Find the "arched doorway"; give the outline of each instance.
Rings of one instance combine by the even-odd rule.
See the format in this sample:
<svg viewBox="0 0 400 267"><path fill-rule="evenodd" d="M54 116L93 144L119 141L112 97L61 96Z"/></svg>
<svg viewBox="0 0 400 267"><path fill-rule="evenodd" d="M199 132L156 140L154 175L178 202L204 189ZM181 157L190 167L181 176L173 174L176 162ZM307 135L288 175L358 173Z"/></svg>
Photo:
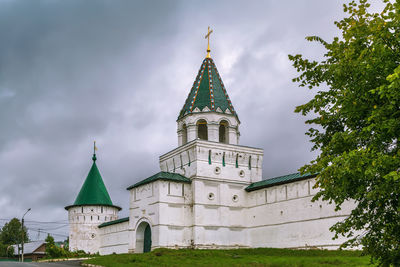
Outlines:
<svg viewBox="0 0 400 267"><path fill-rule="evenodd" d="M152 243L151 229L150 225L146 222L142 221L137 228L136 233L136 247L135 251L138 253L143 253L150 252Z"/></svg>

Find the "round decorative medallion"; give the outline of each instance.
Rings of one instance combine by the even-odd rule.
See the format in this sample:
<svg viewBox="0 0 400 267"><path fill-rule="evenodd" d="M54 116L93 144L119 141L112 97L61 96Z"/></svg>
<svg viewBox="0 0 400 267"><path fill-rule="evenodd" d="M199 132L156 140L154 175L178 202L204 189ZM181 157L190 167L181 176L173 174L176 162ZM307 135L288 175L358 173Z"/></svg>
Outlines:
<svg viewBox="0 0 400 267"><path fill-rule="evenodd" d="M217 175L221 173L221 171L220 167L216 167L214 171L216 173L214 174L218 174Z"/></svg>
<svg viewBox="0 0 400 267"><path fill-rule="evenodd" d="M236 202L237 202L239 198L238 195L234 195L232 198L233 201Z"/></svg>
<svg viewBox="0 0 400 267"><path fill-rule="evenodd" d="M240 172L239 170L239 175L240 177L244 177L245 175L245 173L242 169Z"/></svg>
<svg viewBox="0 0 400 267"><path fill-rule="evenodd" d="M214 193L209 193L208 195L208 199L213 200L215 197Z"/></svg>

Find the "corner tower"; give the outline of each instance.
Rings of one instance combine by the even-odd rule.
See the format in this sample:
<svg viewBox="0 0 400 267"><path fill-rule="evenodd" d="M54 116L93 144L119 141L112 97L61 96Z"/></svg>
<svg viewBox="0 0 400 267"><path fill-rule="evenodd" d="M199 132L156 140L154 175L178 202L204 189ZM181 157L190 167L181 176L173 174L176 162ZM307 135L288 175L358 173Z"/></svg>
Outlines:
<svg viewBox="0 0 400 267"><path fill-rule="evenodd" d="M92 159L93 161L92 166L82 187L73 205L66 206L65 208L68 212L68 217L70 229L69 234L69 245L71 251L83 250L84 251L91 254L99 252L100 244L100 239L98 233L98 225L110 221L118 219L118 212L121 208L113 204L104 183L96 164L97 157L94 152Z"/></svg>
<svg viewBox="0 0 400 267"><path fill-rule="evenodd" d="M210 49L208 45L207 55L202 64L184 105L181 110L177 119L178 145L181 146L193 140L198 139L236 145L239 144L239 135L240 137L239 126L240 122L236 113L214 62L210 55ZM209 31L205 38L209 38L211 32Z"/></svg>

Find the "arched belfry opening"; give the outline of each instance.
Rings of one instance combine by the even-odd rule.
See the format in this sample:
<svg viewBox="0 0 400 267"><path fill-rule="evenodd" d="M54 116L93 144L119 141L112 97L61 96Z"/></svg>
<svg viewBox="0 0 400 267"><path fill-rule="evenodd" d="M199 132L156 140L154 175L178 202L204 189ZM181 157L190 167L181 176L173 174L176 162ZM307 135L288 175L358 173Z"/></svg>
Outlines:
<svg viewBox="0 0 400 267"><path fill-rule="evenodd" d="M188 142L187 129L187 128L186 124L183 124L182 129L182 145L187 143Z"/></svg>
<svg viewBox="0 0 400 267"><path fill-rule="evenodd" d="M204 140L208 140L208 130L207 123L206 121L202 119L197 122L197 137L200 139Z"/></svg>
<svg viewBox="0 0 400 267"><path fill-rule="evenodd" d="M224 120L220 122L219 127L219 142L224 143L229 143L229 131L228 129L229 125L227 121Z"/></svg>
<svg viewBox="0 0 400 267"><path fill-rule="evenodd" d="M136 232L136 245L135 249L136 253L144 253L149 252L151 251L152 239L151 229L150 225L146 222L142 221L138 226Z"/></svg>

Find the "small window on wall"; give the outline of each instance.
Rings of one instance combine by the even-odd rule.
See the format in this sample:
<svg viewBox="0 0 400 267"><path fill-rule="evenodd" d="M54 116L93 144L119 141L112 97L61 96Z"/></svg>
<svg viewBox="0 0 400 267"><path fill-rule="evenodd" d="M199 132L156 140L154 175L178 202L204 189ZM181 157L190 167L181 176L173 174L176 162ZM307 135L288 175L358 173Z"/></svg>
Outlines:
<svg viewBox="0 0 400 267"><path fill-rule="evenodd" d="M187 138L187 128L186 124L183 124L182 129L182 144L186 144L188 139Z"/></svg>
<svg viewBox="0 0 400 267"><path fill-rule="evenodd" d="M204 140L208 140L208 131L207 122L204 120L199 120L197 123L197 137L200 139Z"/></svg>
<svg viewBox="0 0 400 267"><path fill-rule="evenodd" d="M228 136L228 122L224 120L220 122L219 129L219 142L224 143L229 143Z"/></svg>

